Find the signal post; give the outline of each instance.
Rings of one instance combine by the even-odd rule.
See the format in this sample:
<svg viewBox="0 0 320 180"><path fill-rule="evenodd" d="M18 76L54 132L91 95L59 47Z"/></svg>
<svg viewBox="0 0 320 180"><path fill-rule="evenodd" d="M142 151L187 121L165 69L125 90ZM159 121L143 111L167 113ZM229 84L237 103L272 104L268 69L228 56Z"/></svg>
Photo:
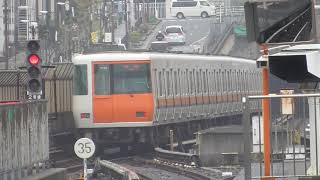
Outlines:
<svg viewBox="0 0 320 180"><path fill-rule="evenodd" d="M27 59L26 63L27 73L27 94L29 97L29 99L40 99L42 94L42 76L41 72L42 66L42 60L40 57L39 52L40 48L39 41L37 40L32 40L27 43Z"/></svg>

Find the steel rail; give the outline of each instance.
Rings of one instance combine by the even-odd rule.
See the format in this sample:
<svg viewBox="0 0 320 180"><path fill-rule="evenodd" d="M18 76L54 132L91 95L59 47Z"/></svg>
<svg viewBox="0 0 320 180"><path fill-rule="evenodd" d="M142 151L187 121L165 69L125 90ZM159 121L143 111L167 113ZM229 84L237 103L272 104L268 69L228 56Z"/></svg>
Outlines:
<svg viewBox="0 0 320 180"><path fill-rule="evenodd" d="M288 23L281 28L279 29L271 36L266 40L266 43L269 43L275 36L286 28L294 22L299 18L305 14L305 13L311 9L311 8L312 7L308 8L300 14L300 15L296 17Z"/></svg>

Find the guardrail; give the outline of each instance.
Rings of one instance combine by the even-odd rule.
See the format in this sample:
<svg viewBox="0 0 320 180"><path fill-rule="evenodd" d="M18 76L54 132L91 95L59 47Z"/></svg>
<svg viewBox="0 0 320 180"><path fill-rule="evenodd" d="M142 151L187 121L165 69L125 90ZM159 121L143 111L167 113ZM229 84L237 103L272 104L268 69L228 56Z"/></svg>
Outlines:
<svg viewBox="0 0 320 180"><path fill-rule="evenodd" d="M1 144L0 157L0 178L5 180L11 177L10 179L20 179L33 173L33 169L36 169L36 173L40 171L45 165L49 157L49 141L48 124L47 101L43 100L39 100L37 101L28 101L6 102L0 103L0 140Z"/></svg>
<svg viewBox="0 0 320 180"><path fill-rule="evenodd" d="M99 168L98 172L100 171L106 175L112 176L111 177L112 179L131 180L138 180L140 179L138 175L134 172L122 166L115 163L105 160L97 160L96 166L100 167ZM97 172L93 172L95 173L93 175L95 176Z"/></svg>
<svg viewBox="0 0 320 180"><path fill-rule="evenodd" d="M191 165L198 166L196 167L200 166L200 159L198 155L187 153L178 152L174 151L165 150L161 148L155 148L156 156L157 157L161 159L166 160L177 163L181 163Z"/></svg>
<svg viewBox="0 0 320 180"><path fill-rule="evenodd" d="M244 6L228 6L230 7L222 5L220 6L221 5L216 5L216 16L220 16L221 13L221 16L244 16L245 12L244 10Z"/></svg>

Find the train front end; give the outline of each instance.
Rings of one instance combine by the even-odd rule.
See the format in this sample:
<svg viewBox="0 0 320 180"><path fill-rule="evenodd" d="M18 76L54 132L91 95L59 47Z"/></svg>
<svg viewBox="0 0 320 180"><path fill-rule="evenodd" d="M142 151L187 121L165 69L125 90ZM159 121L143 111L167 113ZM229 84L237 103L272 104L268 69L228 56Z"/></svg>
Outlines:
<svg viewBox="0 0 320 180"><path fill-rule="evenodd" d="M140 138L143 129L152 125L154 107L152 89L150 67L150 60L146 57L134 55L130 59L130 54L126 55L114 54L102 54L98 55L82 55L73 59L74 67L74 78L73 111L76 126L84 136L88 136L103 142L124 143L120 141L131 142Z"/></svg>

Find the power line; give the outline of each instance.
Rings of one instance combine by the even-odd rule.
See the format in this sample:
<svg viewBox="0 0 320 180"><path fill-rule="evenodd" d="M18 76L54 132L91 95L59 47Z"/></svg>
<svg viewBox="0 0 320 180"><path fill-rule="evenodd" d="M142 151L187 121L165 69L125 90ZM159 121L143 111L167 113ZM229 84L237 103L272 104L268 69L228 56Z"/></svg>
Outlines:
<svg viewBox="0 0 320 180"><path fill-rule="evenodd" d="M4 3L4 22L5 20L4 24L5 28L4 32L5 44L5 69L8 69L9 54L8 49L8 36L9 38L8 31L8 3L7 1L9 0L5 0Z"/></svg>

